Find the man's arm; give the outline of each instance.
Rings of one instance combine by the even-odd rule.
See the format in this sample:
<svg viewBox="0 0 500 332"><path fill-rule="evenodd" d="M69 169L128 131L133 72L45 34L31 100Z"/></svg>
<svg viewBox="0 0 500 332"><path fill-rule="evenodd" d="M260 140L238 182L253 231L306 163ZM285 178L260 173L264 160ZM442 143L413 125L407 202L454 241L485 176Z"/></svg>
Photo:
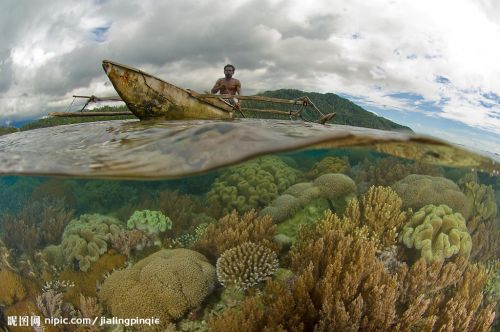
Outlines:
<svg viewBox="0 0 500 332"><path fill-rule="evenodd" d="M218 79L211 90L211 93L214 94L218 93L219 92L221 87L220 80L221 79Z"/></svg>
<svg viewBox="0 0 500 332"><path fill-rule="evenodd" d="M237 95L241 95L241 84L239 80L235 80L237 81L236 84L236 93Z"/></svg>

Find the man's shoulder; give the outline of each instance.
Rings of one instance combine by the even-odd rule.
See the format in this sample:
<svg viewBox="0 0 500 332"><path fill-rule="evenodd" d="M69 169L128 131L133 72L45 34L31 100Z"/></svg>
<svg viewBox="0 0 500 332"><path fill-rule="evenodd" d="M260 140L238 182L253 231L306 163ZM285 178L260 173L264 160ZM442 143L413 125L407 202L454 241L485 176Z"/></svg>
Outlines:
<svg viewBox="0 0 500 332"><path fill-rule="evenodd" d="M240 84L240 81L238 79L234 78L231 79L233 79L235 83Z"/></svg>

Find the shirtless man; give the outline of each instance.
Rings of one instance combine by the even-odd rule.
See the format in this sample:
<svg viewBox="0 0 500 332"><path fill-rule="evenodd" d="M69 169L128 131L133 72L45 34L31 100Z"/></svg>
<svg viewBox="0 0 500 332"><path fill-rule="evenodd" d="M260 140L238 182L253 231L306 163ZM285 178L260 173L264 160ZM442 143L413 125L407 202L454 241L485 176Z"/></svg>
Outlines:
<svg viewBox="0 0 500 332"><path fill-rule="evenodd" d="M235 67L231 64L227 64L224 68L224 73L225 77L217 80L214 86L211 90L211 94L215 94L219 92L222 94L239 95L241 94L241 84L239 80L232 77L235 71Z"/></svg>

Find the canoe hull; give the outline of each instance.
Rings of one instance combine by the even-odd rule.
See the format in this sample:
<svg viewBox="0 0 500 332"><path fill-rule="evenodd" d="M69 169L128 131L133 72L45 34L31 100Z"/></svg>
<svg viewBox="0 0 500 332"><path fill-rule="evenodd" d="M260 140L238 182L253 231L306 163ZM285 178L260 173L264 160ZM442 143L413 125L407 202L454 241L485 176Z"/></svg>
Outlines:
<svg viewBox="0 0 500 332"><path fill-rule="evenodd" d="M103 63L103 68L118 93L127 106L135 116L142 120L157 118L172 120L195 119L227 119L232 118L234 112L231 106L220 100L216 99L210 99L196 98L196 93L181 88L134 68L114 62L105 60Z"/></svg>

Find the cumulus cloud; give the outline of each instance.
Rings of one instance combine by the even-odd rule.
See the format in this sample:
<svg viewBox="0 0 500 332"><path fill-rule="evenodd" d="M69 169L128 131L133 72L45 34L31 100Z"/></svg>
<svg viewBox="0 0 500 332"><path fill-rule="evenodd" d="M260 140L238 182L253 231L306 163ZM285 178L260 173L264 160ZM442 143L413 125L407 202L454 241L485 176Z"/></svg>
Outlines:
<svg viewBox="0 0 500 332"><path fill-rule="evenodd" d="M293 88L322 92L332 92L353 96L367 105L387 106L397 112L421 112L440 119L450 119L498 135L500 130L500 68L497 64L500 57L500 6L496 0L397 1L385 0L362 1L320 0L313 1L285 0L254 0L225 2L213 0L131 1L103 0L97 1L73 1L53 0L41 2L22 0L3 0L0 9L0 97L1 119L7 119L39 116L71 102L71 95L77 93L114 94L100 66L102 59L110 59L138 67L181 86L201 91L209 89L217 77L222 76L222 66L229 62L237 66L236 74L242 81L245 94L280 88ZM399 94L407 94L415 98L399 98ZM423 106L436 105L431 111Z"/></svg>

